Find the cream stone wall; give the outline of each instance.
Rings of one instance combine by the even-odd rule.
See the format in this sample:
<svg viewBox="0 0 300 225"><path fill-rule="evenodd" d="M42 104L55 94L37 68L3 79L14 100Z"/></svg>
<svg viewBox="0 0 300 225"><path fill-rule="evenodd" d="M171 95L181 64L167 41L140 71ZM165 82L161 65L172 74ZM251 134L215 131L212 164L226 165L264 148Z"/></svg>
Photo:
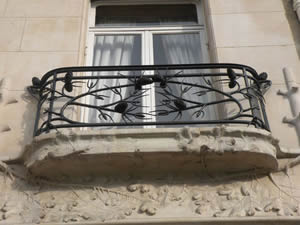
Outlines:
<svg viewBox="0 0 300 225"><path fill-rule="evenodd" d="M24 90L26 86L30 84L33 76L41 77L45 72L57 67L80 65L84 62L84 51L86 30L85 26L88 0L41 1L33 0L0 0L0 79L6 79L0 87L3 90L9 91L4 96L13 96L18 103L8 104L2 99L0 111L1 120L0 125L10 127L9 131L2 132L0 136L0 157L17 157L22 150L25 144L30 143L34 116L35 102ZM294 34L295 30L291 23L290 12L286 12L287 5L286 1L278 0L230 0L226 1L220 0L206 1L209 5L207 13L211 19L211 30L215 40L211 45L215 51L218 62L242 63L252 66L259 72L267 72L273 83L272 88L266 93L267 111L273 135L280 139L282 145L295 148L299 145L297 136L294 128L282 123L282 117L291 115L288 100L276 94L279 89L285 89L282 71L283 67L290 67L296 75L297 82L300 83L300 69L299 54L296 47L299 43Z"/></svg>
<svg viewBox="0 0 300 225"><path fill-rule="evenodd" d="M267 72L274 84L266 94L267 113L273 134L253 128L229 127L225 126L204 128L133 129L107 130L89 132L69 130L42 135L32 140L36 101L26 90L26 86L31 84L31 77L40 77L49 70L59 67L83 65L85 57L87 7L90 0L0 0L0 185L0 224L73 224L250 224L300 224L300 183L298 178L300 173L300 159L278 159L278 153L282 153L283 147L299 148L298 139L294 128L282 123L282 117L291 115L288 100L277 94L277 90L286 90L282 72L283 67L290 67L295 73L296 81L300 86L300 32L300 26L292 9L291 0L205 0L211 53L214 61L248 64L260 72Z"/></svg>
<svg viewBox="0 0 300 225"><path fill-rule="evenodd" d="M15 158L20 154L25 145L31 142L32 138L32 128L35 115L35 108L36 102L25 90L26 86L30 85L32 76L41 77L45 72L58 67L81 65L83 53L79 51L84 40L85 34L81 29L84 26L86 6L87 1L79 0L0 0L0 77L1 83L0 92L2 95L0 110L0 127L10 127L0 133L0 159ZM14 97L16 101L8 104L6 100Z"/></svg>
<svg viewBox="0 0 300 225"><path fill-rule="evenodd" d="M285 67L289 67L294 71L297 83L300 84L300 65L299 54L296 47L297 42L294 35L287 17L285 8L282 0L229 0L225 1L221 0L209 0L213 34L215 39L215 51L219 62L239 63L249 65L256 69L258 73L267 72L271 81L272 79L273 84L270 90L265 94L266 100L267 113L273 135L279 139L281 144L287 147L296 147L300 145L294 128L282 123L282 118L291 114L289 105L287 100L276 94L279 89L286 90L282 70ZM292 8L292 4L289 4L290 8Z"/></svg>

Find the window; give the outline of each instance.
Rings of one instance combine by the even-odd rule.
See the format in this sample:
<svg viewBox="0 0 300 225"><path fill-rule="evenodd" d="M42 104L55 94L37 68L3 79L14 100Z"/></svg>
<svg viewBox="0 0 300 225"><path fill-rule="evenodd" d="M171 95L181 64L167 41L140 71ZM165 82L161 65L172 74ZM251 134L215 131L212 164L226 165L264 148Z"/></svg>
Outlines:
<svg viewBox="0 0 300 225"><path fill-rule="evenodd" d="M87 65L93 66L145 65L176 64L186 64L203 63L208 62L205 28L203 20L203 10L201 4L187 3L177 3L173 2L160 4L148 2L145 4L125 4L118 4L92 4L89 21L88 42L88 50ZM150 116L147 119L151 121L164 120L170 120L168 116L160 118L152 115L156 111L155 106L164 101L158 91L153 91L155 88L153 83L151 89L142 99L142 104L149 106L135 109L135 113L140 110ZM108 90L102 92L102 96L109 96L109 98L102 99L102 104L110 105L115 108L114 102L120 101L119 95ZM112 80L110 81L100 81L95 88L106 86L126 85L126 81L118 80ZM90 109L84 119L90 122L99 122L99 111ZM108 112L108 116L112 118L116 122L122 120L121 115L116 113L112 114ZM215 118L215 114L214 109L210 108L206 114L206 118ZM190 112L184 112L181 116L183 120L192 118ZM131 87L123 90L122 96L127 96L133 91ZM180 90L175 86L171 86L174 95L180 95ZM96 105L99 99L95 98L88 98L89 103ZM154 71L148 71L142 76L153 75ZM192 82L204 82L197 80L192 80ZM97 75L105 75L105 73L97 73ZM171 71L174 73L180 73L180 71ZM208 94L202 98L209 98ZM185 96L190 99L193 96Z"/></svg>

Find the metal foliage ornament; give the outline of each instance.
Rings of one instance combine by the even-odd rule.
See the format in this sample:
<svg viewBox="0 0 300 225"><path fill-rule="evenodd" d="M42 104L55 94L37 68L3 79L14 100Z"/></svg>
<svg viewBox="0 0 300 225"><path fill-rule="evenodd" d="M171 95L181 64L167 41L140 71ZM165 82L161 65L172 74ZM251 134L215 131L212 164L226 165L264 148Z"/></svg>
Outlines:
<svg viewBox="0 0 300 225"><path fill-rule="evenodd" d="M271 85L271 81L267 80L267 73L258 74L253 68L238 64L180 64L178 65L119 66L91 67L75 67L59 68L48 72L40 79L35 76L32 80L32 84L28 89L31 93L38 96L38 101L34 136L54 129L80 127L99 127L162 126L187 125L230 124L243 124L247 126L252 125L258 128L269 130L264 104L263 92ZM221 107L226 113L217 118L212 116L211 112L219 111ZM84 119L83 114L89 114L88 119ZM149 106L149 99L153 100Z"/></svg>

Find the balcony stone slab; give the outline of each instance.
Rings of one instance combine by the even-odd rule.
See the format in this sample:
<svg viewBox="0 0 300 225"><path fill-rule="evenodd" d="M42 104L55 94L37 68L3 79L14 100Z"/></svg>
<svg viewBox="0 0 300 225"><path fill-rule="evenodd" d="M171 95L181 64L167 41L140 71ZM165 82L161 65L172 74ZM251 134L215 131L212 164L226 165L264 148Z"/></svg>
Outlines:
<svg viewBox="0 0 300 225"><path fill-rule="evenodd" d="M88 131L75 131L54 132L36 137L32 143L26 147L23 157L24 163L33 176L53 178L110 175L159 175L171 173L199 175L228 174L236 172L269 172L277 169L278 165L276 157L276 153L279 149L278 141L268 132L260 129L252 128L231 127L219 126L221 127L181 128L129 129L107 129Z"/></svg>

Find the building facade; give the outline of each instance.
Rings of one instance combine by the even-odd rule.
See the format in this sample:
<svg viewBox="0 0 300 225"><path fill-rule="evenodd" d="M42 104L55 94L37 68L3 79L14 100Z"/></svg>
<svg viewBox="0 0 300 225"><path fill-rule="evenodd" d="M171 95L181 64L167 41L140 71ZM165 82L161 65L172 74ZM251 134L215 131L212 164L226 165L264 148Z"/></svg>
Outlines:
<svg viewBox="0 0 300 225"><path fill-rule="evenodd" d="M300 152L300 95L298 90L300 83L300 34L299 1L295 0L167 0L163 1L137 0L0 0L0 163L0 224L73 224L275 224L300 224L300 191L298 156Z"/></svg>

